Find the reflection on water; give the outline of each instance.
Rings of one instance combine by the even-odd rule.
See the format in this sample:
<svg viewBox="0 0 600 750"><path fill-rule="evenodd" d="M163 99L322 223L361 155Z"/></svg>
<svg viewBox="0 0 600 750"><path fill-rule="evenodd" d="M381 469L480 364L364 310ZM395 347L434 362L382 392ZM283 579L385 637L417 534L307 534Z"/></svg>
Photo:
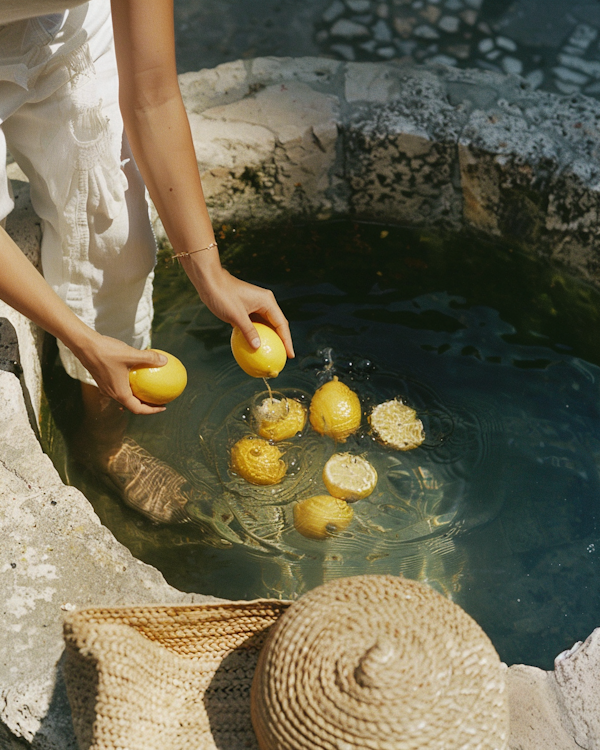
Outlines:
<svg viewBox="0 0 600 750"><path fill-rule="evenodd" d="M416 410L426 430L426 443L411 452L396 452L373 440L365 417L361 430L340 446L309 428L281 445L289 470L281 485L253 487L229 471L228 453L232 443L252 432L252 405L266 396L264 382L247 377L232 360L228 329L195 301L180 277L159 274L155 345L176 354L188 367L189 387L162 415L132 419L128 434L183 475L195 488L187 509L192 522L179 527L155 527L123 506L92 477L67 464L70 479L84 488L103 520L136 555L156 565L178 587L232 598L295 597L324 581L344 575L389 572L427 581L470 611L491 636L503 659L549 666L549 659L575 640L585 637L597 622L600 589L595 562L597 508L599 500L600 423L598 412L599 351L590 330L598 318L598 296L553 271L501 248L474 249L467 260L460 240L427 239L405 231L356 226L321 230L345 245L347 264L341 273L339 257L328 246L317 264L321 278L312 278L285 258L280 271L271 254L270 276L263 270L289 318L298 355L273 383L278 396L292 396L308 404L315 389L334 374L359 394L365 416L375 404L399 396ZM294 530L292 510L295 500L326 492L320 475L326 460L338 449L366 456L380 476L374 494L354 504L355 518L345 531L326 541L307 540ZM230 243L225 254L234 270L251 238ZM300 235L305 261L311 245ZM357 262L357 246L370 265ZM252 279L252 267L238 269ZM272 250L262 247L261 263ZM54 432L57 461L60 441Z"/></svg>

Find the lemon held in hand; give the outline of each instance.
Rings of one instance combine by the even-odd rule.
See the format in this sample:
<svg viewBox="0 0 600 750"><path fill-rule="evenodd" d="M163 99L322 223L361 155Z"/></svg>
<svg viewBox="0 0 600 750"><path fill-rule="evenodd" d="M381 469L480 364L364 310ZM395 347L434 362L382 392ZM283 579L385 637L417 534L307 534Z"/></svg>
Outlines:
<svg viewBox="0 0 600 750"><path fill-rule="evenodd" d="M357 394L344 384L335 376L332 380L326 383L315 392L310 405L310 422L315 431L339 441L343 442L359 428L362 416L360 402Z"/></svg>
<svg viewBox="0 0 600 750"><path fill-rule="evenodd" d="M333 496L349 502L365 498L373 492L377 483L377 473L374 467L365 458L349 453L337 453L332 455L325 465L322 476L325 485L329 493Z"/></svg>
<svg viewBox="0 0 600 750"><path fill-rule="evenodd" d="M298 401L291 398L276 399L272 398L265 398L260 405L255 408L253 414L258 434L263 438L275 441L287 440L293 437L304 428L306 421L306 408Z"/></svg>
<svg viewBox="0 0 600 750"><path fill-rule="evenodd" d="M239 327L234 327L231 338L231 346L234 357L239 366L250 376L260 378L270 378L277 377L286 364L287 356L284 345L278 334L267 325L259 323L253 323L262 342L256 351L249 345Z"/></svg>
<svg viewBox="0 0 600 750"><path fill-rule="evenodd" d="M294 525L297 531L304 536L312 539L323 540L335 533L344 530L349 524L353 517L353 510L345 501L328 495L318 495L300 501L293 507Z"/></svg>
<svg viewBox="0 0 600 750"><path fill-rule="evenodd" d="M183 391L187 384L187 372L181 361L169 353L162 350L155 349L151 350L167 356L167 363L160 367L141 367L130 370L129 375L129 381L133 394L142 401L150 405L159 406L168 403L178 397Z"/></svg>
<svg viewBox="0 0 600 750"><path fill-rule="evenodd" d="M258 485L271 485L279 483L285 475L287 468L285 463L282 459L282 454L278 447L261 438L248 436L235 443L231 450L230 457L230 464L231 470L250 483Z"/></svg>

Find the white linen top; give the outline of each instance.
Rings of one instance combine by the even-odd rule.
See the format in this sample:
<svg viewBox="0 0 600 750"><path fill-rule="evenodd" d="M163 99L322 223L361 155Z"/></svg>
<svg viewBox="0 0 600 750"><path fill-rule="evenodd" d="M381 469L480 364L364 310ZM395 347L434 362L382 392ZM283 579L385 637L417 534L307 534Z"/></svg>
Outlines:
<svg viewBox="0 0 600 750"><path fill-rule="evenodd" d="M56 13L60 13L83 4L87 0L0 0L0 24L5 24L34 17Z"/></svg>

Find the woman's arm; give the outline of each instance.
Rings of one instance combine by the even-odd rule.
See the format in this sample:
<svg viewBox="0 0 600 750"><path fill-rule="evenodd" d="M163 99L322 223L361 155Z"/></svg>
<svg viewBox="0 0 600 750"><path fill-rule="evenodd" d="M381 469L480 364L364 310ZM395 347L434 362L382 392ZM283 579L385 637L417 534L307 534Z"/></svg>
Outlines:
<svg viewBox="0 0 600 750"><path fill-rule="evenodd" d="M61 341L72 351L93 376L102 392L112 397L136 414L151 414L163 411L163 407L152 407L143 403L132 394L129 384L129 368L136 366L159 366L166 363L166 357L151 351L139 351L115 339L98 334L82 322L55 293L4 230L0 226L0 298Z"/></svg>
<svg viewBox="0 0 600 750"><path fill-rule="evenodd" d="M215 240L204 198L188 121L177 81L172 0L112 0L113 24L119 76L121 110L132 151L175 252L184 253L207 247ZM258 346L260 341L249 315L259 315L275 328L284 342L289 357L294 355L288 323L270 291L238 280L222 268L216 247L181 258L182 265L206 305L221 319L240 328L251 345Z"/></svg>

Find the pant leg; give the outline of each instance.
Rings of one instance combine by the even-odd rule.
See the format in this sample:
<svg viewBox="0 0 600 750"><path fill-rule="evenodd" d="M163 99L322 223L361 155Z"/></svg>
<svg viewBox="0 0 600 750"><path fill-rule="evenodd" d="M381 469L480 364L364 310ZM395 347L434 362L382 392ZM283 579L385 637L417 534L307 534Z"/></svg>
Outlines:
<svg viewBox="0 0 600 750"><path fill-rule="evenodd" d="M99 332L119 339L137 348L149 346L152 317L152 282L156 253L155 242L149 221L144 186L125 139L119 107L116 63L111 42L95 47L92 39L79 56L87 57L87 64L64 85L44 100L25 104L7 119L2 126L10 151L30 180L33 206L43 223L42 268L47 281L80 319ZM63 363L70 376L92 384L91 376L67 348L58 343ZM111 40L106 29L109 18L102 24L91 18L99 38Z"/></svg>

